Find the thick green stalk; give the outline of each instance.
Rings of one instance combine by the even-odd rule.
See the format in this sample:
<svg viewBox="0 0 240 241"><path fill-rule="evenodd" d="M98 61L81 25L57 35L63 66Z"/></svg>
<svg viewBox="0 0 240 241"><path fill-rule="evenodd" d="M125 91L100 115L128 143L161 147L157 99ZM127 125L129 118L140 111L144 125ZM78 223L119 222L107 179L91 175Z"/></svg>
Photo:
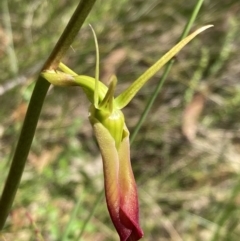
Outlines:
<svg viewBox="0 0 240 241"><path fill-rule="evenodd" d="M132 132L130 139L130 141L132 144L137 134L146 118L152 106L162 87L174 62L174 59L170 60L172 61L169 61L164 70L164 72L160 80L159 81L157 86L154 92L149 99L145 108L139 120L134 129L133 134ZM205 0L198 0L193 11L191 16L184 29L180 38L180 40L181 40L187 36L191 28L204 1Z"/></svg>
<svg viewBox="0 0 240 241"><path fill-rule="evenodd" d="M32 95L22 129L17 145L7 179L4 188L0 201L0 230L2 230L13 203L21 178L34 135L37 124L43 103L50 84L46 80L39 76ZM56 69L58 66L61 59L68 49L84 22L94 4L97 0L82 0L79 4L60 38L45 64L42 69Z"/></svg>

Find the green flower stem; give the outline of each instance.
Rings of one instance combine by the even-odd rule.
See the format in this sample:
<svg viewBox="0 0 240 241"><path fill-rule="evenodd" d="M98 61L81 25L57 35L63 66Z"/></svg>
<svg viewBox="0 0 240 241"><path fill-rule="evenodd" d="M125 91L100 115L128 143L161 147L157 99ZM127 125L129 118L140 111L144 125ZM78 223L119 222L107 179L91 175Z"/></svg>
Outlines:
<svg viewBox="0 0 240 241"><path fill-rule="evenodd" d="M181 40L187 36L194 22L195 21L201 7L204 1L205 0L198 0L196 3L196 4L193 10L192 14L183 31L181 37L180 35L180 40Z"/></svg>
<svg viewBox="0 0 240 241"><path fill-rule="evenodd" d="M13 158L9 173L6 181L0 201L0 230L2 230L13 203L21 178L34 135L37 124L43 103L47 92L50 85L43 77L39 76L36 83L29 105L22 129ZM97 0L82 0L79 4L60 38L45 64L41 70L51 69L55 69L57 68L62 57L67 51L76 35L83 24L91 9L96 1Z"/></svg>
<svg viewBox="0 0 240 241"><path fill-rule="evenodd" d="M173 59L169 61L164 70L164 72L160 80L159 81L157 86L153 94L149 99L143 112L130 137L130 143L132 144L137 134L146 118L152 106L162 87L168 75L175 60ZM191 16L184 29L181 36L180 35L180 40L181 40L187 36L195 20L202 5L204 1L205 0L198 0L193 11Z"/></svg>

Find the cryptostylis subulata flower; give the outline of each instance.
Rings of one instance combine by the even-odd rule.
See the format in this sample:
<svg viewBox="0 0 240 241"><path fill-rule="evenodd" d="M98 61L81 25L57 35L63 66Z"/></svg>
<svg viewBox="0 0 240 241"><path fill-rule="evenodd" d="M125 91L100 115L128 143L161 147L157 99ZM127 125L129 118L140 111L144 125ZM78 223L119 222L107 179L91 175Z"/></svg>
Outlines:
<svg viewBox="0 0 240 241"><path fill-rule="evenodd" d="M99 54L96 36L94 35L96 46L96 74L95 78L82 75L78 75L62 63L59 66L60 71L50 70L45 70L41 75L52 84L65 86L72 85L80 86L83 90L91 103L89 111L89 118L100 149L103 162L105 192L107 205L112 221L119 235L121 241L136 241L142 238L143 232L139 223L139 209L137 189L131 166L130 155L129 132L125 124L124 116L121 109L126 106L146 82L164 65L184 47L189 42L197 35L211 26L210 24L199 29L181 41L176 45L152 66L135 81L122 93L118 97L114 98L114 93L117 82L116 76L112 78L108 87L99 81Z"/></svg>

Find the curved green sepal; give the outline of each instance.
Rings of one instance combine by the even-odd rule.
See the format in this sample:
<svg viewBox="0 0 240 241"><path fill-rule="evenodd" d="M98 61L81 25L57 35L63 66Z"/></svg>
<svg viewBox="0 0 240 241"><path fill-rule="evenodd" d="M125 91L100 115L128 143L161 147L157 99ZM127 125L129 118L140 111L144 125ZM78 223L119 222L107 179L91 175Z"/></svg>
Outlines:
<svg viewBox="0 0 240 241"><path fill-rule="evenodd" d="M89 76L81 75L78 75L73 77L78 86L82 87L82 88L91 103L94 104L94 100L95 86L96 82L95 78ZM104 98L108 90L108 87L103 83L99 81L98 84L98 94L99 102L101 102Z"/></svg>
<svg viewBox="0 0 240 241"><path fill-rule="evenodd" d="M75 81L74 76L71 75L60 71L50 70L46 70L42 72L41 71L41 76L42 76L49 82L54 85L63 86L75 86L78 84Z"/></svg>
<svg viewBox="0 0 240 241"><path fill-rule="evenodd" d="M80 86L83 90L92 104L94 103L94 96L95 86L96 82L94 78L88 76L82 75L78 75L66 66L62 64L61 69L67 72L65 73L61 71L50 70L42 71L41 75L48 81L52 84L58 86ZM108 87L101 82L99 82L98 94L99 96L99 101L103 100L108 90Z"/></svg>

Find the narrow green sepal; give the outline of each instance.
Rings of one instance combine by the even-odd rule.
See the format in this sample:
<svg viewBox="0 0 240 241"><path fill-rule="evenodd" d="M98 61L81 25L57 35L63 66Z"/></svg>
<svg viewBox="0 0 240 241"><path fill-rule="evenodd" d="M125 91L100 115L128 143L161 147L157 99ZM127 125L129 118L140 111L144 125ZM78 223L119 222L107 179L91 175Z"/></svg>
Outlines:
<svg viewBox="0 0 240 241"><path fill-rule="evenodd" d="M136 94L149 79L158 71L170 60L187 44L200 33L213 26L214 25L208 25L200 28L185 38L177 44L161 58L153 65L146 71L136 80L122 93L115 99L116 106L119 110L120 109L124 108L132 99Z"/></svg>

